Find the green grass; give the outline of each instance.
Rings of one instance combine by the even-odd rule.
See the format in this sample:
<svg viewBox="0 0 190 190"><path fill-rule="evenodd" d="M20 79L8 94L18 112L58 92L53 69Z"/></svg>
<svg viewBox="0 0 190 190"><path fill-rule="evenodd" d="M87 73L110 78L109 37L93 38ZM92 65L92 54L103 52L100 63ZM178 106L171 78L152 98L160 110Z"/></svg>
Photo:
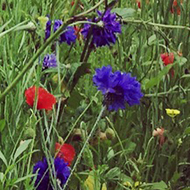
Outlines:
<svg viewBox="0 0 190 190"><path fill-rule="evenodd" d="M92 18L95 13L86 11L100 3L99 9L104 10L105 2L96 0L90 1L80 0L85 9L70 6L70 1L51 0L34 1L2 0L0 11L0 153L0 190L35 189L32 171L34 164L45 157L50 158L55 155L55 143L61 137L65 142L73 145L76 150L76 156L71 168L72 174L70 179L63 189L86 189L85 182L89 175L93 176L95 190L100 190L104 183L109 190L130 189L126 182L130 183L134 186L135 182L140 182L140 187L132 187L136 189L190 189L190 178L188 173L190 160L189 153L190 134L189 121L190 85L189 81L190 39L190 1L184 0L181 6L181 15L171 14L172 1L157 0L151 0L146 5L146 0L142 0L139 10L135 0L121 0L113 6L122 22L122 32L115 45L95 49L87 54L89 47L85 45L85 40L81 39L71 46L64 43L60 45L54 41L61 31L57 31L44 44L44 31L38 22L38 17L49 14L52 19L62 19L65 26L78 22L71 17L80 13L85 17ZM104 65L111 65L114 71L119 70L123 72L129 72L141 82L142 91L144 95L140 105L113 112L106 111L100 115L103 97L97 90L92 81L92 77L96 69ZM42 86L55 95L57 102L52 111L48 112L29 107L25 101L24 91L32 85ZM56 50L59 65L56 69L42 70L43 58L47 53L51 53ZM172 67L176 73L172 78L168 73L171 66L165 67L159 55L168 51L174 53L175 58ZM164 135L166 140L160 148L158 138L152 136L152 131L158 127L163 127L165 131ZM104 133L108 127L114 131L115 138L110 140L103 140L99 138L99 132ZM165 108L171 108L180 110L180 114L173 119L166 114ZM73 129L79 129L83 132L81 141L72 141ZM25 29L30 21L35 24L36 30ZM52 178L52 182L56 185L56 179ZM86 73L86 68L90 69L90 73ZM82 28L82 23L76 25ZM86 53L83 59L82 53Z"/></svg>

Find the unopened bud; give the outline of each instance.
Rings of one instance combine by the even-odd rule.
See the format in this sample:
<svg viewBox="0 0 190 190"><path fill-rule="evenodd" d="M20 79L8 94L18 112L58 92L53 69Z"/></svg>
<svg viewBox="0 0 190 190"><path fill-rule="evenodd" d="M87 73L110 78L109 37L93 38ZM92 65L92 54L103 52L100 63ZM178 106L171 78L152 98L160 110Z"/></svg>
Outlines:
<svg viewBox="0 0 190 190"><path fill-rule="evenodd" d="M25 131L23 135L23 137L25 140L28 139L34 138L36 135L35 131L33 131L35 130L30 127L28 127Z"/></svg>
<svg viewBox="0 0 190 190"><path fill-rule="evenodd" d="M105 132L107 137L107 139L112 140L115 138L115 131L114 133L113 129L109 128L107 128Z"/></svg>

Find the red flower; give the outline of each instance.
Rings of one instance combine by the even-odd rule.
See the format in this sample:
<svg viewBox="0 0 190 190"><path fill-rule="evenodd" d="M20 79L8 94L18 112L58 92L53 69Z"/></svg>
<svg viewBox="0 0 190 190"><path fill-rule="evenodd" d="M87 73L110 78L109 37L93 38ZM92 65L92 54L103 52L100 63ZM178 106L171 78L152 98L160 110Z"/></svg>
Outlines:
<svg viewBox="0 0 190 190"><path fill-rule="evenodd" d="M142 1L138 0L136 2L139 9L141 8L141 2Z"/></svg>
<svg viewBox="0 0 190 190"><path fill-rule="evenodd" d="M174 13L176 10L178 16L179 14L180 16L181 11L180 7L177 2L177 0L174 0L173 3L172 7L171 8L171 13ZM183 1L183 0L180 1L182 5Z"/></svg>
<svg viewBox="0 0 190 190"><path fill-rule="evenodd" d="M47 110L51 110L53 105L56 103L56 98L50 93L41 87L38 88L34 86L29 88L25 91L25 95L27 104L31 106L32 107L33 107L35 99L35 91L37 88L37 109L39 110L43 109Z"/></svg>
<svg viewBox="0 0 190 190"><path fill-rule="evenodd" d="M69 164L69 166L70 166L75 156L75 150L73 146L69 144L66 144L66 143L62 145L58 143L55 144L56 157L62 158L63 160Z"/></svg>
<svg viewBox="0 0 190 190"><path fill-rule="evenodd" d="M170 65L168 64L173 64L174 60L174 55L171 51L171 53L167 54L169 53L165 53L161 54L161 58L165 66ZM174 76L174 71L172 67L170 70L170 73L173 78Z"/></svg>

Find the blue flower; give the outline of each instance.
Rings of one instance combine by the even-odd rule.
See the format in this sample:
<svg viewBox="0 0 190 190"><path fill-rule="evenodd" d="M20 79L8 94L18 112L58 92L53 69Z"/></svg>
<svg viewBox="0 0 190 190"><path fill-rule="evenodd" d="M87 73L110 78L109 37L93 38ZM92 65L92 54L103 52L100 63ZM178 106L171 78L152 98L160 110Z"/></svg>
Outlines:
<svg viewBox="0 0 190 190"><path fill-rule="evenodd" d="M115 110L116 112L119 108L124 109L125 109L126 102L129 106L132 106L140 103L140 100L143 95L141 92L141 87L140 83L136 80L136 77L131 77L131 73L123 73L119 71L117 71L113 73L112 71L112 67L110 66L103 66L102 68L96 69L96 73L93 77L93 81L94 83L102 93L104 96L104 103L110 111Z"/></svg>
<svg viewBox="0 0 190 190"><path fill-rule="evenodd" d="M48 20L48 22L46 24L45 36L45 40L46 40L50 37L51 31L51 20Z"/></svg>
<svg viewBox="0 0 190 190"><path fill-rule="evenodd" d="M40 161L36 163L33 169L33 172L34 174L37 173L37 177L34 185L36 188L36 190L53 190L53 188L50 181L50 171L53 171L53 167L52 170L49 170L48 164L46 159L42 160L44 161ZM61 188L66 182L70 174L70 170L66 163L65 163L63 159L57 158L54 159L54 164L55 174L53 174L51 175L56 176L56 181L60 184Z"/></svg>
<svg viewBox="0 0 190 190"><path fill-rule="evenodd" d="M59 38L60 43L65 42L69 45L71 45L71 43L76 41L76 37L74 27L69 26L65 29L63 30L65 30L60 36L60 40ZM55 20L54 25L54 32L64 23L60 20Z"/></svg>
<svg viewBox="0 0 190 190"><path fill-rule="evenodd" d="M74 27L68 26L66 29L66 31L60 35L60 43L65 42L69 45L71 45L72 41L74 43L75 42L77 37L76 38Z"/></svg>
<svg viewBox="0 0 190 190"><path fill-rule="evenodd" d="M65 42L69 45L71 45L71 43L75 43L77 36L76 38L74 27L69 26L63 29L63 33L60 34L59 41L61 43ZM51 33L51 21L49 20L46 25L45 36L45 40L47 40L47 37L48 39ZM55 20L54 23L53 28L53 32L56 32L63 23L62 20Z"/></svg>
<svg viewBox="0 0 190 190"><path fill-rule="evenodd" d="M44 58L43 63L43 67L56 67L57 66L57 62L55 54L47 54Z"/></svg>
<svg viewBox="0 0 190 190"><path fill-rule="evenodd" d="M121 33L121 27L120 23L116 20L116 16L115 13L111 13L110 10L107 10L104 15L102 12L98 11L97 10L98 16L98 18L95 18L95 23L96 21L99 26L93 26L92 33L93 37L92 39L92 43L99 47L107 45L111 46L110 45L111 43L115 44L117 36L116 37L116 33ZM91 27L91 25L89 24L85 24L83 29L82 32L82 33L84 36L86 38Z"/></svg>

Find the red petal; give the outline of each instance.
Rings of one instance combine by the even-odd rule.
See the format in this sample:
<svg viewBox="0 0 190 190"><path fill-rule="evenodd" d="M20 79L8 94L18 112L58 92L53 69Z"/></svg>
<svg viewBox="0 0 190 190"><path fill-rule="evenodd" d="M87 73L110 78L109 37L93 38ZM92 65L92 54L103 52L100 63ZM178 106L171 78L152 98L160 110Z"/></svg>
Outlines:
<svg viewBox="0 0 190 190"><path fill-rule="evenodd" d="M44 89L40 87L39 86L37 93L37 109L39 110L43 109L47 110L51 110L53 106L56 102L56 98L54 96ZM36 87L34 86L29 88L25 91L25 92L26 101L32 108L34 103L35 97L35 93Z"/></svg>
<svg viewBox="0 0 190 190"><path fill-rule="evenodd" d="M69 163L70 166L71 164L71 163L73 160L75 156L75 150L73 146L69 144L66 144L66 143L62 145L61 145L58 143L56 143L55 146L55 150L60 152L57 153L57 157L59 157L63 159L64 159L64 161Z"/></svg>
<svg viewBox="0 0 190 190"><path fill-rule="evenodd" d="M161 54L161 58L165 66L169 64L172 64L174 61L174 54L172 52L169 54L167 53Z"/></svg>

